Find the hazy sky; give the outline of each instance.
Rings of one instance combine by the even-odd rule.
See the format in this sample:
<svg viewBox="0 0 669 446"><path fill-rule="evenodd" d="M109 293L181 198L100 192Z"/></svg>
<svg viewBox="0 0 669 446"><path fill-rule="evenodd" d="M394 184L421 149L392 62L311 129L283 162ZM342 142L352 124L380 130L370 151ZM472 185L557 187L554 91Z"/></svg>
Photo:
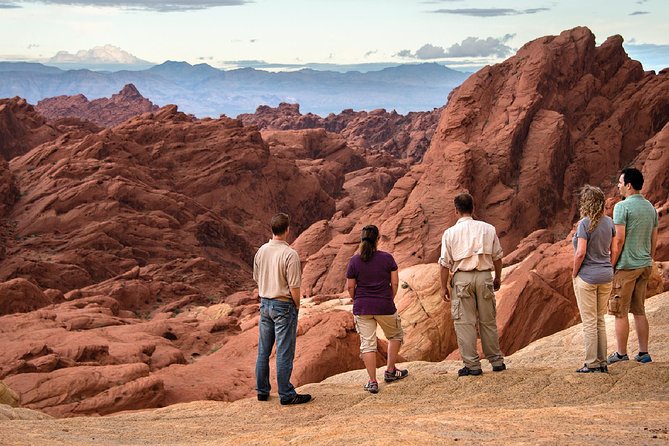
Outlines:
<svg viewBox="0 0 669 446"><path fill-rule="evenodd" d="M669 0L492 1L467 0L175 0L168 2L153 0L44 0L40 1L0 0L0 60L46 60L62 50L74 53L107 44L116 46L141 59L156 63L168 60L181 60L193 63L205 62L218 67L230 66L230 61L259 61L281 64L321 63L350 64L385 62L445 61L454 67L478 66L504 59L529 40L582 25L587 26L596 34L598 44L614 33L623 35L628 53L643 63L646 69L659 69L669 66Z"/></svg>

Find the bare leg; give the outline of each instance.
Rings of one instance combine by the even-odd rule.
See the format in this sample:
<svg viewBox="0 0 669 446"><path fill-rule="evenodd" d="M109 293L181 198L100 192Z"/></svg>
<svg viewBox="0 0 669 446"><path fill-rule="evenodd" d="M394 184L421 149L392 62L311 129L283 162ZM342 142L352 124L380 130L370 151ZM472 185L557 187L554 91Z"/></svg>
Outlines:
<svg viewBox="0 0 669 446"><path fill-rule="evenodd" d="M370 380L376 381L376 352L367 352L362 354L362 358L369 376Z"/></svg>
<svg viewBox="0 0 669 446"><path fill-rule="evenodd" d="M397 340L389 340L388 343L387 369L391 371L395 369L395 364L401 344L401 341Z"/></svg>
<svg viewBox="0 0 669 446"><path fill-rule="evenodd" d="M649 328L647 317L644 315L634 315L635 326L639 344L639 351L648 352Z"/></svg>
<svg viewBox="0 0 669 446"><path fill-rule="evenodd" d="M626 314L622 317L615 317L615 327L617 346L617 350L618 354L623 355L627 354L627 346L629 334L629 322L628 315Z"/></svg>

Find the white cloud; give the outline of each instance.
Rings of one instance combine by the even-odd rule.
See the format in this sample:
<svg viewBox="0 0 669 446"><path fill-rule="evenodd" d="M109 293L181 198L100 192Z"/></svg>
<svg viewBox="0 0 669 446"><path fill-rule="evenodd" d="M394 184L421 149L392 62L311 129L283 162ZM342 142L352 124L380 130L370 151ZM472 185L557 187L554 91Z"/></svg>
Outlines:
<svg viewBox="0 0 669 446"><path fill-rule="evenodd" d="M105 45L86 50L81 50L74 54L64 51L60 51L53 57L49 59L48 63L74 63L97 64L124 64L129 65L140 64L142 65L149 64L149 62L142 60L123 50L112 45Z"/></svg>
<svg viewBox="0 0 669 446"><path fill-rule="evenodd" d="M512 48L505 44L515 36L515 34L507 34L500 38L496 38L490 37L483 39L476 37L469 37L465 39L460 43L456 43L447 49L430 44L425 44L414 53L407 49L398 52L394 55L403 58L410 58L424 60L428 60L448 58L481 57L505 57L513 53Z"/></svg>
<svg viewBox="0 0 669 446"><path fill-rule="evenodd" d="M174 0L170 1L150 0L141 0L137 1L125 0L13 0L0 3L0 9L5 8L14 8L19 7L23 3L33 3L36 1L47 4L85 6L111 7L132 10L147 10L163 12L185 11L192 10L199 10L222 6L238 6L253 2L249 0Z"/></svg>

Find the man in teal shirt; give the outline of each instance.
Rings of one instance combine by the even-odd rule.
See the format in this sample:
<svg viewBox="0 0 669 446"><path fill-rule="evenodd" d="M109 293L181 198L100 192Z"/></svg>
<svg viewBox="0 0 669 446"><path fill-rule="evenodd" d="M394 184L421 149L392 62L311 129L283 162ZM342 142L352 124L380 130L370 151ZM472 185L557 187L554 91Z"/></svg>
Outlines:
<svg viewBox="0 0 669 446"><path fill-rule="evenodd" d="M619 179L618 187L623 200L614 206L613 216L616 232L612 245L611 262L615 269L612 292L609 302L609 314L615 315L615 325L617 350L608 357L608 364L628 360L627 345L629 334L629 324L628 313L633 313L639 345L639 352L634 358L637 362L644 363L653 362L648 352L649 327L645 312L645 302L647 284L652 268L658 233L658 215L653 205L640 194L644 181L642 173L634 168L625 168Z"/></svg>

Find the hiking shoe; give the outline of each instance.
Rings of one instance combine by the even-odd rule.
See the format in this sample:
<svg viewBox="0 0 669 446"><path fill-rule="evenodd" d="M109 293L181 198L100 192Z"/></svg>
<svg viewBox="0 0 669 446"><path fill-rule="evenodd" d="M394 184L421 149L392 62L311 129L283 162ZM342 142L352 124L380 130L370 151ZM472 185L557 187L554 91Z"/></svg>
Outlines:
<svg viewBox="0 0 669 446"><path fill-rule="evenodd" d="M619 352L615 352L608 356L607 361L609 365L617 362L628 361L629 359L628 354L620 355L617 353Z"/></svg>
<svg viewBox="0 0 669 446"><path fill-rule="evenodd" d="M287 400L281 400L281 405L288 405L303 404L309 402L312 398L310 394L296 394L295 396Z"/></svg>
<svg viewBox="0 0 669 446"><path fill-rule="evenodd" d="M404 370L395 368L395 370L394 371L390 371L386 370L384 373L384 379L386 383L388 383L396 381L405 378L408 374L408 370Z"/></svg>
<svg viewBox="0 0 669 446"><path fill-rule="evenodd" d="M597 367L591 368L586 365L585 363L583 367L576 370L576 373L602 373L604 372L603 367ZM608 369L605 370L608 371Z"/></svg>
<svg viewBox="0 0 669 446"><path fill-rule="evenodd" d="M374 394L378 393L379 389L377 381L368 381L368 383L364 385L364 390L365 390L373 394Z"/></svg>
<svg viewBox="0 0 669 446"><path fill-rule="evenodd" d="M640 354L635 355L634 360L640 363L648 363L652 362L652 360L651 356L647 353L643 354L645 355L638 355Z"/></svg>
<svg viewBox="0 0 669 446"><path fill-rule="evenodd" d="M503 371L507 369L506 365L503 363L500 365L493 365L492 370L494 372L498 372Z"/></svg>
<svg viewBox="0 0 669 446"><path fill-rule="evenodd" d="M471 369L466 366L459 370L458 371L458 376L477 376L482 374L483 373L481 369Z"/></svg>
<svg viewBox="0 0 669 446"><path fill-rule="evenodd" d="M258 401L267 401L269 396L270 395L264 394L257 394L257 397Z"/></svg>
<svg viewBox="0 0 669 446"><path fill-rule="evenodd" d="M601 373L609 373L609 371L607 365L604 364L599 367Z"/></svg>

